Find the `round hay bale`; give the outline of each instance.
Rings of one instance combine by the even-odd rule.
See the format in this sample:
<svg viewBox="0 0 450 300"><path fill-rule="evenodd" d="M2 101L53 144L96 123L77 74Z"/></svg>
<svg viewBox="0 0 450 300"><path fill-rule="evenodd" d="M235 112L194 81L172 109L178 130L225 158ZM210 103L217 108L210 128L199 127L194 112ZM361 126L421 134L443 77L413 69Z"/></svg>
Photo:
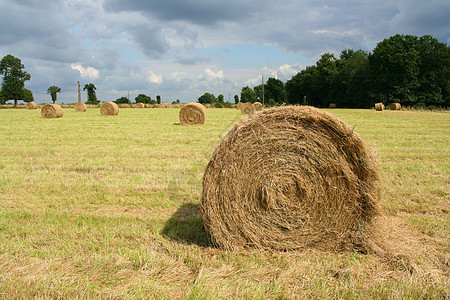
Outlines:
<svg viewBox="0 0 450 300"><path fill-rule="evenodd" d="M399 103L392 103L390 106L390 110L401 110L401 104Z"/></svg>
<svg viewBox="0 0 450 300"><path fill-rule="evenodd" d="M315 248L320 250L337 251L348 249L364 251L368 247L369 225L377 213L378 189L378 178L373 154L362 139L351 127L327 112L308 106L287 106L269 109L242 120L232 129L216 148L204 172L202 197L200 210L204 225L215 244L226 249L238 250L244 248L287 250Z"/></svg>
<svg viewBox="0 0 450 300"><path fill-rule="evenodd" d="M261 111L263 108L263 107L262 103L259 102L255 102L254 104L255 108L257 111Z"/></svg>
<svg viewBox="0 0 450 300"><path fill-rule="evenodd" d="M331 108L336 108L336 104L334 103L331 103L329 104L329 108L333 109Z"/></svg>
<svg viewBox="0 0 450 300"><path fill-rule="evenodd" d="M242 104L240 109L242 114L245 114L250 115L254 110L255 112L255 108L254 104L250 102L247 102Z"/></svg>
<svg viewBox="0 0 450 300"><path fill-rule="evenodd" d="M33 102L29 102L25 105L26 109L37 109L38 107L39 106L35 103Z"/></svg>
<svg viewBox="0 0 450 300"><path fill-rule="evenodd" d="M155 107L158 108L165 108L165 105L163 104L156 104Z"/></svg>
<svg viewBox="0 0 450 300"><path fill-rule="evenodd" d="M141 102L137 103L136 103L135 107L138 108L145 108L145 104L143 103L139 103Z"/></svg>
<svg viewBox="0 0 450 300"><path fill-rule="evenodd" d="M205 107L201 104L196 102L191 102L184 105L183 106L180 110L179 115L180 123L183 125L189 125L204 124L206 119L206 111Z"/></svg>
<svg viewBox="0 0 450 300"><path fill-rule="evenodd" d="M102 104L100 108L101 114L105 116L109 116L118 115L119 111L119 106L114 102L106 102Z"/></svg>
<svg viewBox="0 0 450 300"><path fill-rule="evenodd" d="M382 103L376 103L375 106L375 110L378 111L383 111L385 109L385 105Z"/></svg>
<svg viewBox="0 0 450 300"><path fill-rule="evenodd" d="M41 109L41 117L46 118L59 118L63 116L63 111L60 105L56 104L45 104Z"/></svg>
<svg viewBox="0 0 450 300"><path fill-rule="evenodd" d="M165 103L165 108L173 108L173 104L169 103L167 103L166 105Z"/></svg>
<svg viewBox="0 0 450 300"><path fill-rule="evenodd" d="M236 105L236 108L239 110L241 110L243 103L242 102L238 102Z"/></svg>
<svg viewBox="0 0 450 300"><path fill-rule="evenodd" d="M74 110L80 112L87 111L87 107L86 104L82 103L83 102L78 102L74 104Z"/></svg>

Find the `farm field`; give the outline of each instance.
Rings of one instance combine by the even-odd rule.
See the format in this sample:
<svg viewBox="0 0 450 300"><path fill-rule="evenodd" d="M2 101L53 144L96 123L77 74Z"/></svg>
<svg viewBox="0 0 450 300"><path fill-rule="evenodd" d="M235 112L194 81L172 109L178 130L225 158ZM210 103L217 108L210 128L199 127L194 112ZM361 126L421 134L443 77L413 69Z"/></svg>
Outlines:
<svg viewBox="0 0 450 300"><path fill-rule="evenodd" d="M206 124L194 126L179 125L179 108L163 109L121 109L117 117L101 117L99 109L91 108L86 113L64 108L64 116L59 119L42 119L39 110L0 109L0 299L21 298L202 299L328 299L339 298L448 299L450 295L450 112L385 111L332 109L328 111L350 124L378 152L382 216L377 220L386 248L378 253L331 253L314 251L298 252L247 251L233 252L215 248L210 244L199 214L203 171L214 149L231 128L243 117L237 109L207 109Z"/></svg>

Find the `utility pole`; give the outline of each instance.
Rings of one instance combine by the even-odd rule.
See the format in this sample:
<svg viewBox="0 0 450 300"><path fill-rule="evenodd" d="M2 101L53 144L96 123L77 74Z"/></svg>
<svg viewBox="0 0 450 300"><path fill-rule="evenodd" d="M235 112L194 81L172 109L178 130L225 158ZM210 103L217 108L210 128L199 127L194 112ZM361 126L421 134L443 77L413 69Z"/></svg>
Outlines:
<svg viewBox="0 0 450 300"><path fill-rule="evenodd" d="M78 84L78 102L81 103L81 95L80 82L78 81L77 80Z"/></svg>
<svg viewBox="0 0 450 300"><path fill-rule="evenodd" d="M264 77L262 74L262 103L264 108Z"/></svg>

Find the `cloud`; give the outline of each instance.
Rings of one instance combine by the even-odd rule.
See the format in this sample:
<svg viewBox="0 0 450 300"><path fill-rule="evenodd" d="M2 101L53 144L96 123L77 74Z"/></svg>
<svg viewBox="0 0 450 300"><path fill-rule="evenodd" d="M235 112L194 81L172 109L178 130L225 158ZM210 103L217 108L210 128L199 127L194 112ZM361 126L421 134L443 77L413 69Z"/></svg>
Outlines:
<svg viewBox="0 0 450 300"><path fill-rule="evenodd" d="M160 75L156 75L154 72L150 71L149 70L149 74L146 78L147 81L152 84L156 84L159 85L163 83L163 77Z"/></svg>
<svg viewBox="0 0 450 300"><path fill-rule="evenodd" d="M99 71L93 67L88 67L86 68L84 67L80 64L73 63L72 65L71 63L71 68L75 70L79 71L82 78L89 78L90 80L94 80L98 78L99 76Z"/></svg>
<svg viewBox="0 0 450 300"><path fill-rule="evenodd" d="M198 77L202 80L213 81L219 80L223 80L224 76L224 74L223 70L220 70L216 72L212 71L210 68L206 68L204 72L206 73L201 75Z"/></svg>

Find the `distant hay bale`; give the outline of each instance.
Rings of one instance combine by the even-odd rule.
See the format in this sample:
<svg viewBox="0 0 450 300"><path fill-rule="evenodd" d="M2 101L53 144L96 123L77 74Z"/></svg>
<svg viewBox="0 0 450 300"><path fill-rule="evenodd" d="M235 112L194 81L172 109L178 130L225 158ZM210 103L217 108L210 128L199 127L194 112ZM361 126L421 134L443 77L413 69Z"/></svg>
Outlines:
<svg viewBox="0 0 450 300"><path fill-rule="evenodd" d="M119 106L114 102L106 102L102 104L100 108L101 114L105 116L111 116L118 115L119 111Z"/></svg>
<svg viewBox="0 0 450 300"><path fill-rule="evenodd" d="M165 108L173 108L173 104L169 103L167 103L166 105L165 103Z"/></svg>
<svg viewBox="0 0 450 300"><path fill-rule="evenodd" d="M242 114L245 114L250 115L254 110L255 112L255 107L253 103L249 102L245 102L247 103L242 103L242 104L240 109Z"/></svg>
<svg viewBox="0 0 450 300"><path fill-rule="evenodd" d="M45 104L41 109L41 117L46 118L61 118L63 115L63 110L60 105L56 104Z"/></svg>
<svg viewBox="0 0 450 300"><path fill-rule="evenodd" d="M131 105L126 103L121 103L123 104L119 104L118 107L121 108L131 108Z"/></svg>
<svg viewBox="0 0 450 300"><path fill-rule="evenodd" d="M82 112L87 111L87 107L86 104L85 104L81 102L78 102L74 104L74 110L80 112Z"/></svg>
<svg viewBox="0 0 450 300"><path fill-rule="evenodd" d="M330 103L329 106L329 108L336 108L336 104L334 103Z"/></svg>
<svg viewBox="0 0 450 300"><path fill-rule="evenodd" d="M195 102L184 104L179 113L180 124L184 125L189 125L204 124L206 119L206 110L205 108L202 104Z"/></svg>
<svg viewBox="0 0 450 300"><path fill-rule="evenodd" d="M392 103L390 106L390 110L401 110L401 104L399 103Z"/></svg>
<svg viewBox="0 0 450 300"><path fill-rule="evenodd" d="M155 107L158 108L165 108L165 105L163 104L156 104Z"/></svg>
<svg viewBox="0 0 450 300"><path fill-rule="evenodd" d="M243 103L242 102L238 102L236 105L236 108L239 110L241 110Z"/></svg>
<svg viewBox="0 0 450 300"><path fill-rule="evenodd" d="M259 102L255 102L254 104L255 108L257 111L261 111L263 108L263 107L262 103Z"/></svg>
<svg viewBox="0 0 450 300"><path fill-rule="evenodd" d="M377 111L381 111L385 110L385 105L382 103L376 103L375 106L375 110Z"/></svg>
<svg viewBox="0 0 450 300"><path fill-rule="evenodd" d="M35 103L33 102L29 102L25 105L26 109L37 109L38 107L39 106Z"/></svg>
<svg viewBox="0 0 450 300"><path fill-rule="evenodd" d="M140 102L138 103L136 103L135 107L138 108L145 108L145 104Z"/></svg>
<svg viewBox="0 0 450 300"><path fill-rule="evenodd" d="M353 128L327 112L309 106L285 106L262 111L240 121L217 146L204 172L202 197L200 210L204 225L214 244L222 248L234 250L249 248L284 250L304 250L310 248L329 251L340 251L350 249L363 251L370 246L370 225L377 213L378 189L378 176L375 166L375 158L371 150Z"/></svg>

